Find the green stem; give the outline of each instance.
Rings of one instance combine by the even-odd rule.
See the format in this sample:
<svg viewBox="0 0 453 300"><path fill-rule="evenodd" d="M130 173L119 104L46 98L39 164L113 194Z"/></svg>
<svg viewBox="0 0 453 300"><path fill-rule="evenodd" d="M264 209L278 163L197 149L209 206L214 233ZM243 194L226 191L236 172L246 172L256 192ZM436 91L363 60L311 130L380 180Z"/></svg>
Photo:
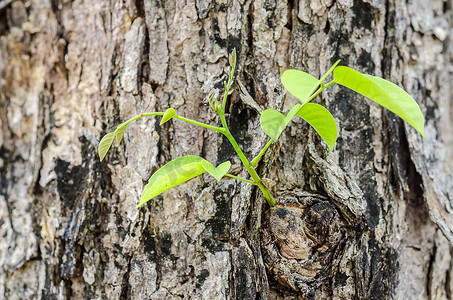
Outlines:
<svg viewBox="0 0 453 300"><path fill-rule="evenodd" d="M269 141L260 152L251 162L251 165L254 169L261 158L265 153L271 144L272 144L273 140L271 138Z"/></svg>
<svg viewBox="0 0 453 300"><path fill-rule="evenodd" d="M336 66L339 64L340 60L337 60L327 72L323 75L319 81L320 89L318 89L319 92L332 85L335 83L335 80L332 81L325 85L324 86L324 81L328 76L328 75L332 73ZM310 94L312 97L311 97L302 104L308 103L311 100L317 95L319 94L318 92L313 96L313 95L317 90L318 85L314 87ZM334 82L333 83L333 84L330 83Z"/></svg>
<svg viewBox="0 0 453 300"><path fill-rule="evenodd" d="M163 116L164 114L164 112L152 112L150 113L144 113L139 116L135 117L136 118L131 119L131 121L134 120L138 119L142 117L149 116L158 115Z"/></svg>
<svg viewBox="0 0 453 300"><path fill-rule="evenodd" d="M222 133L224 133L224 129L219 127L213 126L206 124L190 119L177 115L176 115L172 117L176 119L177 119L199 126L216 131ZM150 113L145 113L130 119L125 122L121 124L117 127L116 131L134 121L143 117L150 116L162 116L165 114L162 112L152 112Z"/></svg>
<svg viewBox="0 0 453 300"><path fill-rule="evenodd" d="M117 130L123 127L128 125L130 123L136 120L146 116L152 116L159 115L157 116L162 116L165 114L162 112L153 112L149 113L145 113L130 119L125 122L121 124L117 127Z"/></svg>
<svg viewBox="0 0 453 300"><path fill-rule="evenodd" d="M326 84L324 89L328 88L328 87L332 86L337 83L335 80L334 80L330 81L330 82Z"/></svg>
<svg viewBox="0 0 453 300"><path fill-rule="evenodd" d="M230 87L232 82L233 76L235 70L235 66L234 65L229 67L231 67L231 68L228 81L225 86L224 96L223 99L222 104L222 108L221 110L224 115L225 112L226 102L229 92Z"/></svg>
<svg viewBox="0 0 453 300"><path fill-rule="evenodd" d="M253 179L256 184L260 189L268 202L270 206L275 206L276 202L275 200L267 189L263 184L261 179L255 170L251 167L250 163L247 159L235 140L228 128L225 117L222 111L220 115L223 127L225 130L224 134L230 142L240 158L245 167Z"/></svg>
<svg viewBox="0 0 453 300"><path fill-rule="evenodd" d="M267 189L263 184L261 179L255 170L251 167L250 163L238 145L228 128L227 123L225 117L225 106L233 76L235 68L234 64L231 68L228 81L225 85L224 98L223 97L222 108L219 113L224 131L223 133L227 138L230 142L233 147L240 158L245 167L253 179L253 180L260 189L268 202L270 206L275 206L276 202L275 200Z"/></svg>
<svg viewBox="0 0 453 300"><path fill-rule="evenodd" d="M325 87L320 88L308 98L309 99L304 102L307 103L309 102L322 92L323 90L335 84L337 82L334 80L330 82L325 85L323 86Z"/></svg>
<svg viewBox="0 0 453 300"><path fill-rule="evenodd" d="M203 127L209 129L216 131L220 133L224 133L225 131L224 129L219 127L213 126L206 124L193 120L177 115L176 114L173 118L181 120L189 123Z"/></svg>
<svg viewBox="0 0 453 300"><path fill-rule="evenodd" d="M322 82L327 78L330 73L332 73L336 66L339 64L340 60L337 60L331 67L323 76L320 80L320 82Z"/></svg>
<svg viewBox="0 0 453 300"><path fill-rule="evenodd" d="M226 174L224 175L235 179L236 179L249 183L253 185L255 185L257 184L253 181L242 178L231 174L226 173L228 174Z"/></svg>

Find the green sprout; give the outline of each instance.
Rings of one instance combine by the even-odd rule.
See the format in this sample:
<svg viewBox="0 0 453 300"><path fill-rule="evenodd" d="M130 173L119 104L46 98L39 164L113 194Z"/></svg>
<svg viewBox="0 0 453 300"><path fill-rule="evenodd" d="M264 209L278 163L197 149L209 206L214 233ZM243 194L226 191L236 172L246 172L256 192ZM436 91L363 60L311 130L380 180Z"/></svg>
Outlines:
<svg viewBox="0 0 453 300"><path fill-rule="evenodd" d="M162 116L161 125L173 118L216 131L224 135L230 142L250 176L251 180L239 177L228 173L232 162L226 161L216 167L208 161L198 156L186 156L174 159L163 166L152 175L143 191L137 208L153 198L170 189L201 174L207 172L219 181L225 176L237 179L256 186L261 190L270 206L275 206L276 201L264 184L255 169L259 161L271 144L276 141L291 121L296 115L308 122L326 143L331 152L334 147L338 134L336 122L330 112L323 106L309 102L325 89L337 83L346 87L364 96L390 110L408 123L424 137L424 117L418 105L413 98L397 85L378 77L364 74L344 66L338 66L339 60L319 79L305 72L292 69L285 71L281 77L281 81L285 89L292 95L299 100L286 115L272 109L267 109L262 112L260 118L261 128L271 138L256 157L249 161L230 132L225 117L225 107L232 83L236 67L236 51L234 50L229 56L228 80L225 81L223 98L221 102L216 98L214 90L208 94L207 99L211 108L220 118L222 127L213 126L183 117L177 114L172 107L163 112L156 112L144 113L120 124L114 132L107 133L100 142L99 149L100 161L104 159L115 137L119 145L129 123L143 117L150 116ZM324 84L325 79L333 72L333 80Z"/></svg>

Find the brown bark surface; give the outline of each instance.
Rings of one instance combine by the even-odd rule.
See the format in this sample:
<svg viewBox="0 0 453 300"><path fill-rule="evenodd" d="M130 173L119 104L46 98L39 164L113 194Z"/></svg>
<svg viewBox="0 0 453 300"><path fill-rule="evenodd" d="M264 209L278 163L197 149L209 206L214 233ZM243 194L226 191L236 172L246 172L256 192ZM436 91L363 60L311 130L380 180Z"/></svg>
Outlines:
<svg viewBox="0 0 453 300"><path fill-rule="evenodd" d="M41 0L0 2L0 299L452 299L453 188L453 82L452 1L306 0L293 1L271 0L208 1L120 0ZM296 119L266 154L257 170L278 197L278 205L271 210L258 189L230 178L217 182L208 175L189 181L136 209L144 184L155 170L170 160L185 155L199 155L216 164L230 159L234 175L248 176L227 140L208 130L175 120L159 126L159 118L145 118L129 125L120 147L114 146L101 164L96 153L100 138L127 119L141 113L174 108L180 115L212 124L220 122L202 99L213 88L222 89L229 53L234 47L238 53L237 77L262 109L271 108L286 112L295 99L285 94L278 77L289 67L303 70L319 77L336 61L366 73L383 77L405 88L420 105L426 118L424 138L395 115L344 88L335 86L314 100L330 109L339 126L339 139L332 153L308 125ZM236 90L226 104L231 131L250 160L268 140L259 125L259 112L242 102Z"/></svg>

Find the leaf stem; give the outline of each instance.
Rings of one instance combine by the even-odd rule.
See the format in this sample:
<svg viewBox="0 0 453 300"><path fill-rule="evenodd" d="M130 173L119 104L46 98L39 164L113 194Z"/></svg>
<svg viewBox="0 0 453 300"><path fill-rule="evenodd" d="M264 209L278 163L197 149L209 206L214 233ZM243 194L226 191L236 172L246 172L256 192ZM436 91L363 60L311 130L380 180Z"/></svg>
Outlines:
<svg viewBox="0 0 453 300"><path fill-rule="evenodd" d="M163 116L164 114L164 112L151 112L149 113L144 113L139 116L135 117L130 120L131 121L138 119L142 117L149 116L158 115Z"/></svg>
<svg viewBox="0 0 453 300"><path fill-rule="evenodd" d="M199 126L216 131L222 133L224 133L225 130L223 128L210 125L206 124L190 119L178 115L174 115L173 118L177 119ZM162 112L152 112L148 113L144 113L128 120L125 122L119 125L115 131L115 133L120 129L123 127L136 120L146 116L162 116L165 114Z"/></svg>
<svg viewBox="0 0 453 300"><path fill-rule="evenodd" d="M265 153L271 144L272 144L273 140L271 138L269 141L260 152L251 162L251 167L255 168L257 164L261 158Z"/></svg>
<svg viewBox="0 0 453 300"><path fill-rule="evenodd" d="M336 66L339 64L340 60L337 60L331 67L323 76L320 80L320 82L322 82L327 78L330 73L332 73Z"/></svg>
<svg viewBox="0 0 453 300"><path fill-rule="evenodd" d="M322 87L320 88L307 99L309 100L306 100L304 104L308 103L309 102L318 95L325 89L335 84L336 82L337 81L333 80Z"/></svg>
<svg viewBox="0 0 453 300"><path fill-rule="evenodd" d="M314 87L310 94L311 95L314 95L314 96L311 97L307 100L303 102L303 105L307 103L313 99L314 97L320 93L313 94L318 91L320 92L326 88L332 85L333 85L332 82L335 83L335 80L332 81L325 85L324 86L324 81L328 76L328 75L332 73L336 66L339 64L340 60L337 60L327 72L320 78L319 83L318 85ZM318 90L317 88L319 84L320 88Z"/></svg>
<svg viewBox="0 0 453 300"><path fill-rule="evenodd" d="M325 85L325 88L327 88L331 86L332 86L337 83L335 80L333 80L331 81Z"/></svg>
<svg viewBox="0 0 453 300"><path fill-rule="evenodd" d="M136 120L146 116L152 116L159 115L157 116L162 116L165 114L162 112L152 112L148 113L144 113L128 120L125 122L119 125L115 131L116 132L121 128L128 125L130 123Z"/></svg>
<svg viewBox="0 0 453 300"><path fill-rule="evenodd" d="M225 132L224 128L222 128L206 124L190 119L177 115L176 114L173 118L181 120L195 125L199 126L216 131L220 133L224 133Z"/></svg>
<svg viewBox="0 0 453 300"><path fill-rule="evenodd" d="M226 173L228 174L226 174L224 175L235 179L236 179L249 183L253 185L257 185L256 182L242 178L231 174Z"/></svg>

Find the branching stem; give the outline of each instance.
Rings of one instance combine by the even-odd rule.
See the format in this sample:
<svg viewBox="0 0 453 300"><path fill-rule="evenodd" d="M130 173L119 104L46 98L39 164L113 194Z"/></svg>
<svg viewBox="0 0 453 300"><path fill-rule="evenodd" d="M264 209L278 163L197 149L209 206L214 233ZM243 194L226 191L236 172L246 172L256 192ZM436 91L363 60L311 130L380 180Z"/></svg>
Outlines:
<svg viewBox="0 0 453 300"><path fill-rule="evenodd" d="M309 102L322 92L325 89L335 84L336 82L337 81L333 80L331 81L324 85L324 84L321 80L321 85L318 90L314 91L312 94L304 103L305 104ZM261 158L265 153L271 144L272 144L273 140L271 139L264 147L260 152L251 162L251 167L254 169ZM323 77L322 80L324 80L331 71L330 69ZM339 61L338 60L334 66L336 66L337 65Z"/></svg>
<svg viewBox="0 0 453 300"><path fill-rule="evenodd" d="M273 141L271 138L268 142L256 157L250 162L246 157L231 133L229 130L225 117L225 109L227 100L232 82L236 64L236 55L235 50L230 57L230 64L228 81L225 82L225 90L221 107L215 110L220 116L222 127L213 126L177 115L174 115L173 118L187 122L191 124L203 127L224 134L235 150L242 162L244 166L251 176L253 181L230 174L224 174L226 176L246 182L259 187L271 207L276 205L276 201L264 185L261 179L254 168L270 146ZM336 83L334 80L324 85L323 81L338 63L338 62L320 79L319 88L315 87L309 98L303 104L307 103L317 96L325 89ZM163 116L164 112L153 112L149 113L145 113L135 117L118 126L115 132L117 132L131 122L146 116Z"/></svg>
<svg viewBox="0 0 453 300"><path fill-rule="evenodd" d="M270 139L268 142L256 157L252 160L251 165L254 169L261 158L265 153L271 144L272 144L273 140L274 139Z"/></svg>
<svg viewBox="0 0 453 300"><path fill-rule="evenodd" d="M242 178L231 174L226 173L228 174L225 174L225 176L233 178L239 180L249 183L253 185L255 185L257 184L253 181Z"/></svg>

